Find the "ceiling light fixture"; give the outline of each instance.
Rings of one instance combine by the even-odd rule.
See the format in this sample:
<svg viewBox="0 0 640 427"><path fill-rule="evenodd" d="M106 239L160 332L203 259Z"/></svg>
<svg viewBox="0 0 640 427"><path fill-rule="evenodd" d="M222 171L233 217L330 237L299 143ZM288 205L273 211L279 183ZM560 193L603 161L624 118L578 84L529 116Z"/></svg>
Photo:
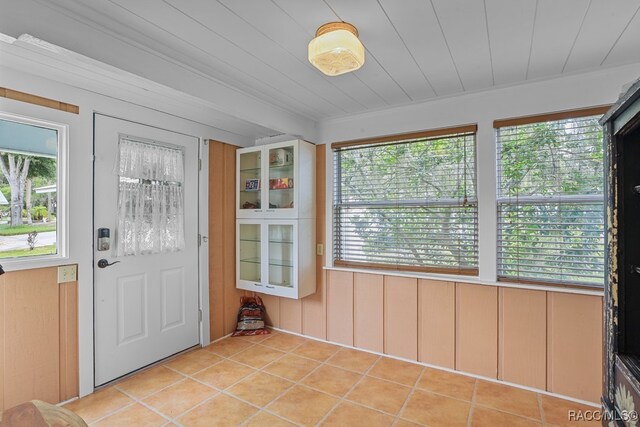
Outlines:
<svg viewBox="0 0 640 427"><path fill-rule="evenodd" d="M364 64L365 54L364 47L358 38L358 30L352 25L345 22L330 22L319 27L316 33L316 37L309 43L308 50L308 58L312 65L328 76L336 76L359 69Z"/></svg>

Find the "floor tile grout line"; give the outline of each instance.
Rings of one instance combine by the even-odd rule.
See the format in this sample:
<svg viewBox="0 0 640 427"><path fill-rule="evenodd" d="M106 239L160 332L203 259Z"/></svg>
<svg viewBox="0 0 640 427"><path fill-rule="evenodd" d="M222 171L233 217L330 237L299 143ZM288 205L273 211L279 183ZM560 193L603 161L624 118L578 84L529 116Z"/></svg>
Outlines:
<svg viewBox="0 0 640 427"><path fill-rule="evenodd" d="M201 384L213 389L215 393L197 404L178 414L171 418L173 423L181 424L177 420L188 413L197 408L207 403L222 394L222 390L218 389L211 385L198 380L194 378L189 378Z"/></svg>
<svg viewBox="0 0 640 427"><path fill-rule="evenodd" d="M474 408L479 407L483 409L486 409L517 417L525 420L534 422L544 424L543 418L540 409L540 404L538 401L540 394L533 392L536 400L536 405L538 408L538 417L532 417L504 409L477 402L476 392L474 389L474 397L473 406ZM482 380L478 379L475 385L479 386Z"/></svg>
<svg viewBox="0 0 640 427"><path fill-rule="evenodd" d="M169 366L164 366L167 368L185 377L185 378L152 394L145 397L145 399L154 395L179 382L189 379L202 385L206 386L216 392L215 394L171 418L171 421L180 424L176 420L196 408L208 402L221 394L222 394L242 400L223 392L241 382L250 376L255 374L260 371L258 368L230 359L230 357L255 346L255 344L237 352L232 354L228 357L217 354L222 360L215 362L207 367L204 368L191 374L187 374ZM199 379L193 376L220 363L225 360L237 363L250 368L255 371L243 377L237 381L222 389ZM252 406L257 407L256 405L251 404ZM282 357L281 355L278 359Z"/></svg>
<svg viewBox="0 0 640 427"><path fill-rule="evenodd" d="M546 424L546 419L542 402L542 396L538 393L536 393L537 400L539 412L540 412L540 419L543 426L547 425Z"/></svg>
<svg viewBox="0 0 640 427"><path fill-rule="evenodd" d="M96 419L90 422L91 423L87 422L87 424L92 424L92 425L97 423L112 415L116 414L136 404L138 402L134 400L134 401L130 402L123 406L115 409Z"/></svg>
<svg viewBox="0 0 640 427"><path fill-rule="evenodd" d="M173 418L163 413L157 409L142 401L138 401L138 405L139 404L144 407L161 416L165 419L169 421L166 422L173 422Z"/></svg>
<svg viewBox="0 0 640 427"><path fill-rule="evenodd" d="M177 420L180 418L195 409L207 403L222 393L218 390L216 390L217 392L213 395L184 411L172 417L172 422L179 425L183 425Z"/></svg>
<svg viewBox="0 0 640 427"><path fill-rule="evenodd" d="M524 420L538 423L542 423L542 418L534 418L513 412L510 412L506 410L486 405L480 404L476 402L473 407L498 412L520 418ZM537 401L536 404L537 407Z"/></svg>
<svg viewBox="0 0 640 427"><path fill-rule="evenodd" d="M399 419L400 420L403 413L410 400L415 392L417 388L417 385L420 381L426 370L424 367L414 382L413 386L411 387L410 391L405 400L396 417L395 423L397 423ZM414 422L416 421L411 421Z"/></svg>
<svg viewBox="0 0 640 427"><path fill-rule="evenodd" d="M472 397L468 399L466 399L446 394L426 388L423 388L417 385L419 383L416 383L416 389L419 391L431 394L449 399L471 404L472 399L473 395L473 388L472 391ZM432 368L425 368L424 372L423 373L427 371ZM474 380L474 388L477 381Z"/></svg>
<svg viewBox="0 0 640 427"><path fill-rule="evenodd" d="M258 409L255 414L245 420L239 425L243 425L260 412L264 412L282 419L286 421L294 424L297 426L303 427L302 425L270 410L266 407L281 397L285 394L292 388L296 385L295 384L289 387L275 398L268 402L267 406L261 407L257 405L243 399L228 392L224 391L221 392L222 394L240 401Z"/></svg>
<svg viewBox="0 0 640 427"><path fill-rule="evenodd" d="M380 356L361 376L343 396L339 398L335 405L316 423L316 426L318 426L328 418L334 411L337 407L345 401L347 396L362 382L367 375L373 368L381 359ZM330 358L326 359L329 360Z"/></svg>
<svg viewBox="0 0 640 427"><path fill-rule="evenodd" d="M161 388L141 397L137 397L123 389L114 386L117 390L131 398L137 401L141 401L145 399L155 395L165 390L178 383L183 381L187 378L185 374L174 370L170 368L166 367L166 368L178 374L184 378L182 378L177 380Z"/></svg>
<svg viewBox="0 0 640 427"><path fill-rule="evenodd" d="M302 383L305 379L311 375L325 365L327 360L328 360L340 350L338 348L333 354L329 356L323 361L315 359L308 358L300 356L308 360L312 360L314 362L319 364L307 373L298 379L291 388L288 389L276 398L274 399L265 406L265 410L267 410L271 413L271 410L268 409L271 405L283 396L292 388L296 386L305 387L317 392L319 392L327 395L333 397L333 396L321 390L317 390ZM280 417L297 425L301 425L300 424L282 415L279 415ZM286 353L291 354L299 356L291 350L291 352ZM306 343L306 342L299 345L296 349Z"/></svg>
<svg viewBox="0 0 640 427"><path fill-rule="evenodd" d="M129 393L120 389L116 389L126 395L137 403L147 408L160 415L164 418L172 422L172 417L169 416L162 413L158 410L152 407L145 402L143 400L171 387L172 386L186 380L186 378L182 378L163 388L159 390L141 398L136 397ZM181 374L183 377L185 375Z"/></svg>
<svg viewBox="0 0 640 427"><path fill-rule="evenodd" d="M472 417L473 419L473 414L476 403L476 398L478 386L479 381L476 379L473 390L472 395L467 422L467 427L471 427Z"/></svg>
<svg viewBox="0 0 640 427"><path fill-rule="evenodd" d="M218 388L207 383L199 380L191 376L186 374L181 374L186 377L184 380L189 379L200 384L212 389L215 393L197 404L182 412L172 417L171 418L172 422L176 422L177 419L184 415L188 412L206 402L207 402L220 394L222 390L218 389ZM145 397L145 399L154 395L158 393L153 393L155 394ZM182 382L182 380L178 382ZM178 383L174 383L174 385Z"/></svg>
<svg viewBox="0 0 640 427"><path fill-rule="evenodd" d="M242 423L238 424L238 427L242 427L247 425L252 419L256 417L262 413L265 413L273 416L288 423L292 423L297 426L300 427L305 427L297 423L292 422L292 421L273 412L269 411L264 408L260 408L258 411L242 422Z"/></svg>

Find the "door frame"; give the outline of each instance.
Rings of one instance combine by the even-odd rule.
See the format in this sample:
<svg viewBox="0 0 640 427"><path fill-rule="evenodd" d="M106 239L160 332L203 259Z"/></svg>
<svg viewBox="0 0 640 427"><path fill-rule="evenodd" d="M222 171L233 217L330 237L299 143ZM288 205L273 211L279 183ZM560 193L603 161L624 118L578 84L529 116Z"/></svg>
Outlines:
<svg viewBox="0 0 640 427"><path fill-rule="evenodd" d="M92 169L93 173L92 184L92 203L91 210L92 236L91 255L92 263L91 273L92 293L92 307L90 320L79 314L79 324L90 321L92 326L91 359L91 377L92 391L96 389L95 380L95 344L97 337L95 333L95 273L97 261L95 247L97 243L95 216L95 173L96 119L97 115L125 121L166 131L181 134L198 139L198 162L199 166L197 195L198 239L198 307L200 315L198 323L199 333L199 346L205 346L210 342L209 317L209 306L208 265L209 261L208 238L208 189L209 151L208 140L202 137L124 118L113 115L93 111ZM81 388L80 397L83 395Z"/></svg>

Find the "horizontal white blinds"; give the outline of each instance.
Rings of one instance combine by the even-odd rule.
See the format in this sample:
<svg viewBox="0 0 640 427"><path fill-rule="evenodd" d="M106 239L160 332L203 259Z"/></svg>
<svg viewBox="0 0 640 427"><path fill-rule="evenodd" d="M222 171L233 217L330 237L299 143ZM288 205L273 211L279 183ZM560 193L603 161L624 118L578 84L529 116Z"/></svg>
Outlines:
<svg viewBox="0 0 640 427"><path fill-rule="evenodd" d="M598 122L600 115L497 128L498 152L498 279L602 286L604 279L604 205L603 144L602 129Z"/></svg>
<svg viewBox="0 0 640 427"><path fill-rule="evenodd" d="M477 205L475 183L475 132L375 144L346 146L335 149L334 188L334 257L336 265L365 265L383 268L435 271L448 271L461 274L477 274Z"/></svg>

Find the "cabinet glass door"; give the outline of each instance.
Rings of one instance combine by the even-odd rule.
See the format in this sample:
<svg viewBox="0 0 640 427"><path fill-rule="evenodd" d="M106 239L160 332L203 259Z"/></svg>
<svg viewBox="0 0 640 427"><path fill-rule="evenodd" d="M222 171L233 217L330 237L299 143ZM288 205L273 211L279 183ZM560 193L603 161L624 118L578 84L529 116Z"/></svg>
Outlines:
<svg viewBox="0 0 640 427"><path fill-rule="evenodd" d="M294 248L294 226L291 224L268 224L269 251L269 285L285 287L293 287Z"/></svg>
<svg viewBox="0 0 640 427"><path fill-rule="evenodd" d="M262 260L261 251L261 224L239 224L239 280L261 283L261 264Z"/></svg>
<svg viewBox="0 0 640 427"><path fill-rule="evenodd" d="M270 148L268 154L268 180L268 199L269 206L264 209L290 209L294 208L294 179L294 146L284 146L286 147Z"/></svg>
<svg viewBox="0 0 640 427"><path fill-rule="evenodd" d="M240 210L254 210L261 209L261 189L262 185L261 178L261 150L239 154L239 194L238 201Z"/></svg>

